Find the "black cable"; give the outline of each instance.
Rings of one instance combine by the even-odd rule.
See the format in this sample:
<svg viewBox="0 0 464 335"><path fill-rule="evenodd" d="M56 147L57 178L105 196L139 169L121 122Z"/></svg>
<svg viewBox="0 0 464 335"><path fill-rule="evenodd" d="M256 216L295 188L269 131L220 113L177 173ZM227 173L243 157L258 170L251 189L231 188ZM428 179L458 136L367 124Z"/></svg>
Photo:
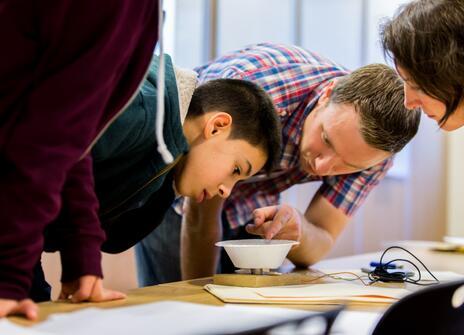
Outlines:
<svg viewBox="0 0 464 335"><path fill-rule="evenodd" d="M399 246L391 246L384 250L380 258L379 265L372 271L368 273L369 279L374 283L378 281L391 282L404 282L424 286L432 285L440 283L439 281L421 260L411 252L404 248ZM428 283L421 283L422 275L420 270L418 266L410 260L401 258L394 259L387 262L383 264L383 259L386 253L392 249L399 249L406 252L417 260L433 278L436 282ZM417 271L418 275L418 279L409 278L406 272L399 271L393 272L387 272L388 265L395 262L405 262L411 264Z"/></svg>

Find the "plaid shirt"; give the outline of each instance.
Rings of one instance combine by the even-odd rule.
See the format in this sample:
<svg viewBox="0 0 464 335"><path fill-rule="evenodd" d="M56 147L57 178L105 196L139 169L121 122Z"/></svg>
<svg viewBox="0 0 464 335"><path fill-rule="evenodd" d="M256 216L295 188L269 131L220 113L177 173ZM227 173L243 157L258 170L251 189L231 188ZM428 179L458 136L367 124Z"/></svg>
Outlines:
<svg viewBox="0 0 464 335"><path fill-rule="evenodd" d="M221 78L230 78L247 80L258 84L271 96L281 120L283 145L279 167L270 176L260 173L236 185L223 206L231 228L235 228L252 220L252 213L255 208L279 204L281 192L296 184L317 181L323 181L318 191L323 196L335 207L340 209L348 216L352 215L375 185L382 179L392 164L391 158L375 166L357 173L324 177L310 175L300 168L299 146L304 122L315 106L325 86L334 78L345 75L349 72L342 67L313 53L298 47L265 43L251 46L245 49L230 53L194 70L198 72L200 82Z"/></svg>

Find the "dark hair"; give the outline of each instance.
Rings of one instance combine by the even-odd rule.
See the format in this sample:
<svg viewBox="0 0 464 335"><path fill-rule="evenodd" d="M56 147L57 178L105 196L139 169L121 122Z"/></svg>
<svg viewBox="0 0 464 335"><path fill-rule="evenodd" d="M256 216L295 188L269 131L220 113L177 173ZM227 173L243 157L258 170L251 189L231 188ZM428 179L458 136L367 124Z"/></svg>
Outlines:
<svg viewBox="0 0 464 335"><path fill-rule="evenodd" d="M207 82L196 88L193 94L189 107L187 116L188 118L200 116L213 110L226 112L230 114L233 120L230 138L235 139L242 139L255 146L259 146L268 156L264 168L268 173L276 166L280 159L281 143L281 138L280 121L271 99L263 89L251 82L243 80L231 79L216 79Z"/></svg>
<svg viewBox="0 0 464 335"><path fill-rule="evenodd" d="M360 68L341 78L337 81L330 98L330 102L352 104L360 116L360 131L366 143L378 149L392 153L398 152L416 135L420 122L420 110L407 110L403 104L404 97L403 84L400 78L393 69L383 64L371 64Z"/></svg>
<svg viewBox="0 0 464 335"><path fill-rule="evenodd" d="M442 126L454 112L464 97L464 0L421 0L412 2L400 8L392 20L386 21L381 28L382 43L385 55L393 59L395 63L403 68L410 75L412 80L428 95L444 103L446 107L446 111L440 122Z"/></svg>

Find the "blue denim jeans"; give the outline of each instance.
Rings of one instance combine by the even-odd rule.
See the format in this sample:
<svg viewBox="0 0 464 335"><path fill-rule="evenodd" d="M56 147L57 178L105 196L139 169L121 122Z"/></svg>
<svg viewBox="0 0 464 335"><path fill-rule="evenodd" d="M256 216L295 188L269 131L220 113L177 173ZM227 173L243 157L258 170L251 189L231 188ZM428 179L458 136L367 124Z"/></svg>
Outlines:
<svg viewBox="0 0 464 335"><path fill-rule="evenodd" d="M180 263L180 237L181 221L182 217L175 212L171 206L165 215L161 224L151 233L135 246L138 285L141 287L181 280Z"/></svg>

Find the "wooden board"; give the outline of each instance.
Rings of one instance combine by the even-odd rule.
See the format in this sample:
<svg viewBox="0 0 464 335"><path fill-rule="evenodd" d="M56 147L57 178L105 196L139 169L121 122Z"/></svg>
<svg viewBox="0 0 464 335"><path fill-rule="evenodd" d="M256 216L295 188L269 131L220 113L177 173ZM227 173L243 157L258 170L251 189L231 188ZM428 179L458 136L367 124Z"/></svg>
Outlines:
<svg viewBox="0 0 464 335"><path fill-rule="evenodd" d="M235 274L216 274L213 278L213 283L219 285L246 287L262 287L275 286L296 285L325 282L324 278L322 278L323 274L316 271L309 270L305 271L301 271L289 273L285 273L278 275L265 275L243 274L233 273Z"/></svg>

